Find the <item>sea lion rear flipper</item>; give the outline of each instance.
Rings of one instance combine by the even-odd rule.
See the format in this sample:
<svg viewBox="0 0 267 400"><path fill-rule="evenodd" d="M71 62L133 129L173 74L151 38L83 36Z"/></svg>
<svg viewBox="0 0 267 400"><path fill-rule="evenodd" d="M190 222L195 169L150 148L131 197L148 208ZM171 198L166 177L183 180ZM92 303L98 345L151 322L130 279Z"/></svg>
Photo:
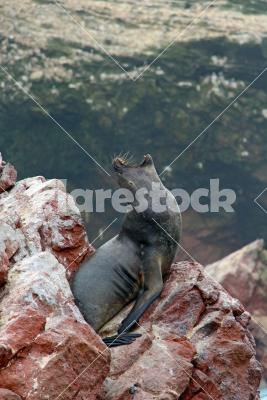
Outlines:
<svg viewBox="0 0 267 400"><path fill-rule="evenodd" d="M144 272L144 288L140 292L138 296L135 304L133 308L126 318L122 322L119 328L118 333L126 332L130 330L138 320L145 311L161 293L163 285L160 259L157 259L154 254L153 256L150 256L150 259L146 261L147 268Z"/></svg>

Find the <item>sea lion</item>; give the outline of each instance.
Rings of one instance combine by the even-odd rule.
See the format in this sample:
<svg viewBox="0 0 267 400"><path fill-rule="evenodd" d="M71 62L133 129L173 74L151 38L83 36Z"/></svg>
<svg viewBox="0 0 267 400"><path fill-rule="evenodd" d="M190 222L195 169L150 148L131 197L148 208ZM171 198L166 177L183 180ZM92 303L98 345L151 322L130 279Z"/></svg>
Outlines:
<svg viewBox="0 0 267 400"><path fill-rule="evenodd" d="M152 183L157 184L163 194L168 195L172 202L172 208L166 207L166 211L158 212L153 210L152 198L148 194L144 197L147 202L147 208L140 213L134 208L140 205L140 201L135 199L131 205L133 209L125 215L119 234L101 246L91 258L83 263L75 274L71 284L72 291L77 305L87 322L97 331L130 302L136 299L133 308L121 324L118 331L119 337L104 338L105 343L114 346L131 343L136 337L141 335L127 333L148 307L160 294L163 286L163 276L167 272L173 261L176 253L181 231L181 217L179 208L174 197L163 185L157 173L151 155L145 155L142 164L131 164L125 157L116 157L113 161L113 168L120 187L129 189L135 197L138 190L144 188L149 192L152 188ZM160 203L166 206L166 197Z"/></svg>

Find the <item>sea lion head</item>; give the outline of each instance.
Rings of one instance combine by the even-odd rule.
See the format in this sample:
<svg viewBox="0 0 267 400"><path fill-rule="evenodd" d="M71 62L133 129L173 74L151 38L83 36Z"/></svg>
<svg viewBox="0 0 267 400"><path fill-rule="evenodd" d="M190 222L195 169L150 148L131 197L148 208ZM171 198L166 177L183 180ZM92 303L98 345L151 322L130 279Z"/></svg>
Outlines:
<svg viewBox="0 0 267 400"><path fill-rule="evenodd" d="M145 188L150 191L151 189L152 182L160 182L160 179L156 171L152 157L150 154L145 154L143 160L140 164L132 163L125 155L121 156L122 155L118 156L113 159L113 168L116 174L118 182L121 188L129 189L132 193L136 193L137 189Z"/></svg>

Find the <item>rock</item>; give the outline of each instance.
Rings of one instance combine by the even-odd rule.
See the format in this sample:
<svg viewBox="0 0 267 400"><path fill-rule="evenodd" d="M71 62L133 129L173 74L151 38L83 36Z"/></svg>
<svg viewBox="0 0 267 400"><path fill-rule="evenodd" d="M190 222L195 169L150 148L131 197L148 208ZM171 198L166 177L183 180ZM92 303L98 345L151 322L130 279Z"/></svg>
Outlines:
<svg viewBox="0 0 267 400"><path fill-rule="evenodd" d="M18 182L8 193L3 193L0 197L0 219L13 230L13 236L19 245L16 251L12 256L12 263L16 262L42 251L49 251L56 256L60 263L65 266L69 278L83 259L94 252L93 247L89 245L85 229L78 209L71 195L66 194L64 184L59 180L54 179L50 180L46 180L42 177L37 177L33 178L28 178ZM6 278L8 260L4 258L0 267L0 282L4 282ZM1 230L0 232L0 244L1 242Z"/></svg>
<svg viewBox="0 0 267 400"><path fill-rule="evenodd" d="M0 226L0 287L6 282L8 273L9 261L17 251L19 247L19 240L17 237L16 231L10 226L6 223L2 222Z"/></svg>
<svg viewBox="0 0 267 400"><path fill-rule="evenodd" d="M55 399L61 394L63 399L94 398L109 371L110 356L109 351L96 333L84 320L74 303L68 282L66 278L65 269L50 252L40 252L14 265L9 273L8 281L0 306L1 323L0 334L0 387L14 391L18 395L28 400Z"/></svg>
<svg viewBox="0 0 267 400"><path fill-rule="evenodd" d="M142 339L138 339L130 346L111 348L112 361L110 373L104 384L100 397L101 400L154 399L207 400L211 398L215 400L224 399L246 400L259 399L257 392L261 377L261 368L255 357L255 343L248 329L249 318L242 305L225 292L221 286L217 284L208 276L200 265L187 262L181 262L173 265L160 298L146 312L139 322L141 327L137 330L143 333ZM107 324L101 331L101 335L113 334L125 311Z"/></svg>
<svg viewBox="0 0 267 400"><path fill-rule="evenodd" d="M39 80L41 80L44 76L44 74L42 70L35 70L37 71L33 71L30 76L30 79L34 81Z"/></svg>
<svg viewBox="0 0 267 400"><path fill-rule="evenodd" d="M217 262L209 265L206 268L207 273L224 287L229 294L239 299L243 304L246 309L252 315L254 322L251 321L250 328L256 340L257 348L257 357L263 365L263 378L267 384L267 353L266 349L267 341L267 334L266 336L267 327L267 252L264 248L264 244L262 240L257 240Z"/></svg>
<svg viewBox="0 0 267 400"><path fill-rule="evenodd" d="M0 400L21 400L21 397L16 394L15 393L11 391L6 389L0 388Z"/></svg>
<svg viewBox="0 0 267 400"><path fill-rule="evenodd" d="M47 180L41 176L22 180L0 194L0 368L0 399L16 400L23 399L31 400L64 398L76 400L86 398L94 400L109 370L110 360L110 352L96 333L84 320L76 306L67 279L84 258L95 251L89 244L79 211L70 195L66 194L64 184L58 180ZM6 167L1 161L2 172L1 180Z"/></svg>
<svg viewBox="0 0 267 400"><path fill-rule="evenodd" d="M5 165L3 165L3 162L1 157L0 164L0 193L2 193L11 188L16 182L17 176L17 172L13 165L9 163L8 163Z"/></svg>

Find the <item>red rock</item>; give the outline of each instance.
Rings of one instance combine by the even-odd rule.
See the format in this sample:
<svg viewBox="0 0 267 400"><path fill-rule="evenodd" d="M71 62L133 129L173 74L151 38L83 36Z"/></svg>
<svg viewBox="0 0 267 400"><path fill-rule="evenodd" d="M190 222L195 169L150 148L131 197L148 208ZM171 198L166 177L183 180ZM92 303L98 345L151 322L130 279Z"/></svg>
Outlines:
<svg viewBox="0 0 267 400"><path fill-rule="evenodd" d="M9 193L0 195L0 219L10 226L13 230L18 243L18 250L14 256L12 262L14 263L41 251L49 251L56 256L60 263L66 267L68 279L84 258L94 253L93 247L89 244L81 216L72 196L66 194L63 182L54 179L47 181L42 177L36 177L19 181ZM3 267L3 280L6 280L6 267Z"/></svg>
<svg viewBox="0 0 267 400"><path fill-rule="evenodd" d="M1 324L0 333L0 387L11 390L27 400L35 400L43 398L55 399L62 393L61 397L65 399L73 399L78 394L87 398L96 399L96 395L109 371L110 356L109 351L99 337L83 319L79 311L74 304L72 295L65 274L64 268L50 252L42 252L13 265L9 273L8 282L8 290L0 305Z"/></svg>
<svg viewBox="0 0 267 400"><path fill-rule="evenodd" d="M19 247L19 243L17 238L16 231L9 225L2 221L0 227L0 287L6 282L8 274L9 261L17 251Z"/></svg>
<svg viewBox="0 0 267 400"><path fill-rule="evenodd" d="M11 188L16 182L17 176L17 172L13 165L9 163L8 163L3 166L2 164L2 160L1 159L0 179L0 193L2 193Z"/></svg>
<svg viewBox="0 0 267 400"><path fill-rule="evenodd" d="M62 182L57 180L46 181L42 176L19 181L12 189L0 195L0 285L7 284L2 288L0 309L0 393L4 399L19 399L36 400L48 398L55 399L62 393L61 398L95 399L101 385L109 371L110 353L94 330L86 323L75 305L67 279L84 258L95 250L89 245L85 229L78 210L72 197L65 193L65 188ZM2 179L10 167L1 162Z"/></svg>
<svg viewBox="0 0 267 400"><path fill-rule="evenodd" d="M241 304L225 292L220 285L207 276L201 266L187 262L182 262L173 265L169 277L165 283L161 296L147 311L139 322L142 327L137 330L143 333L142 338L135 341L131 346L111 348L112 359L110 373L99 396L101 400L144 399L144 400L157 399L204 400L208 399L219 400L225 399L250 400L258 398L257 392L261 376L261 368L255 358L255 345L247 327L248 318L241 318L245 312ZM125 311L102 329L103 335L113 334ZM135 392L133 397L131 391Z"/></svg>
<svg viewBox="0 0 267 400"><path fill-rule="evenodd" d="M264 248L264 244L262 240L257 240L217 262L209 265L206 268L207 273L224 287L229 294L237 298L241 301L248 312L252 315L253 319L250 324L250 328L256 340L257 348L257 356L263 367L263 377L267 385L267 333L267 318L266 320L267 311L267 252ZM247 316L243 314L243 319L247 320ZM242 318L239 322L242 323Z"/></svg>
<svg viewBox="0 0 267 400"><path fill-rule="evenodd" d="M9 261L5 253L1 256L0 261L0 288L4 284L6 283L8 274L8 269Z"/></svg>
<svg viewBox="0 0 267 400"><path fill-rule="evenodd" d="M21 397L16 394L15 393L11 391L6 389L0 388L0 400L21 400Z"/></svg>

